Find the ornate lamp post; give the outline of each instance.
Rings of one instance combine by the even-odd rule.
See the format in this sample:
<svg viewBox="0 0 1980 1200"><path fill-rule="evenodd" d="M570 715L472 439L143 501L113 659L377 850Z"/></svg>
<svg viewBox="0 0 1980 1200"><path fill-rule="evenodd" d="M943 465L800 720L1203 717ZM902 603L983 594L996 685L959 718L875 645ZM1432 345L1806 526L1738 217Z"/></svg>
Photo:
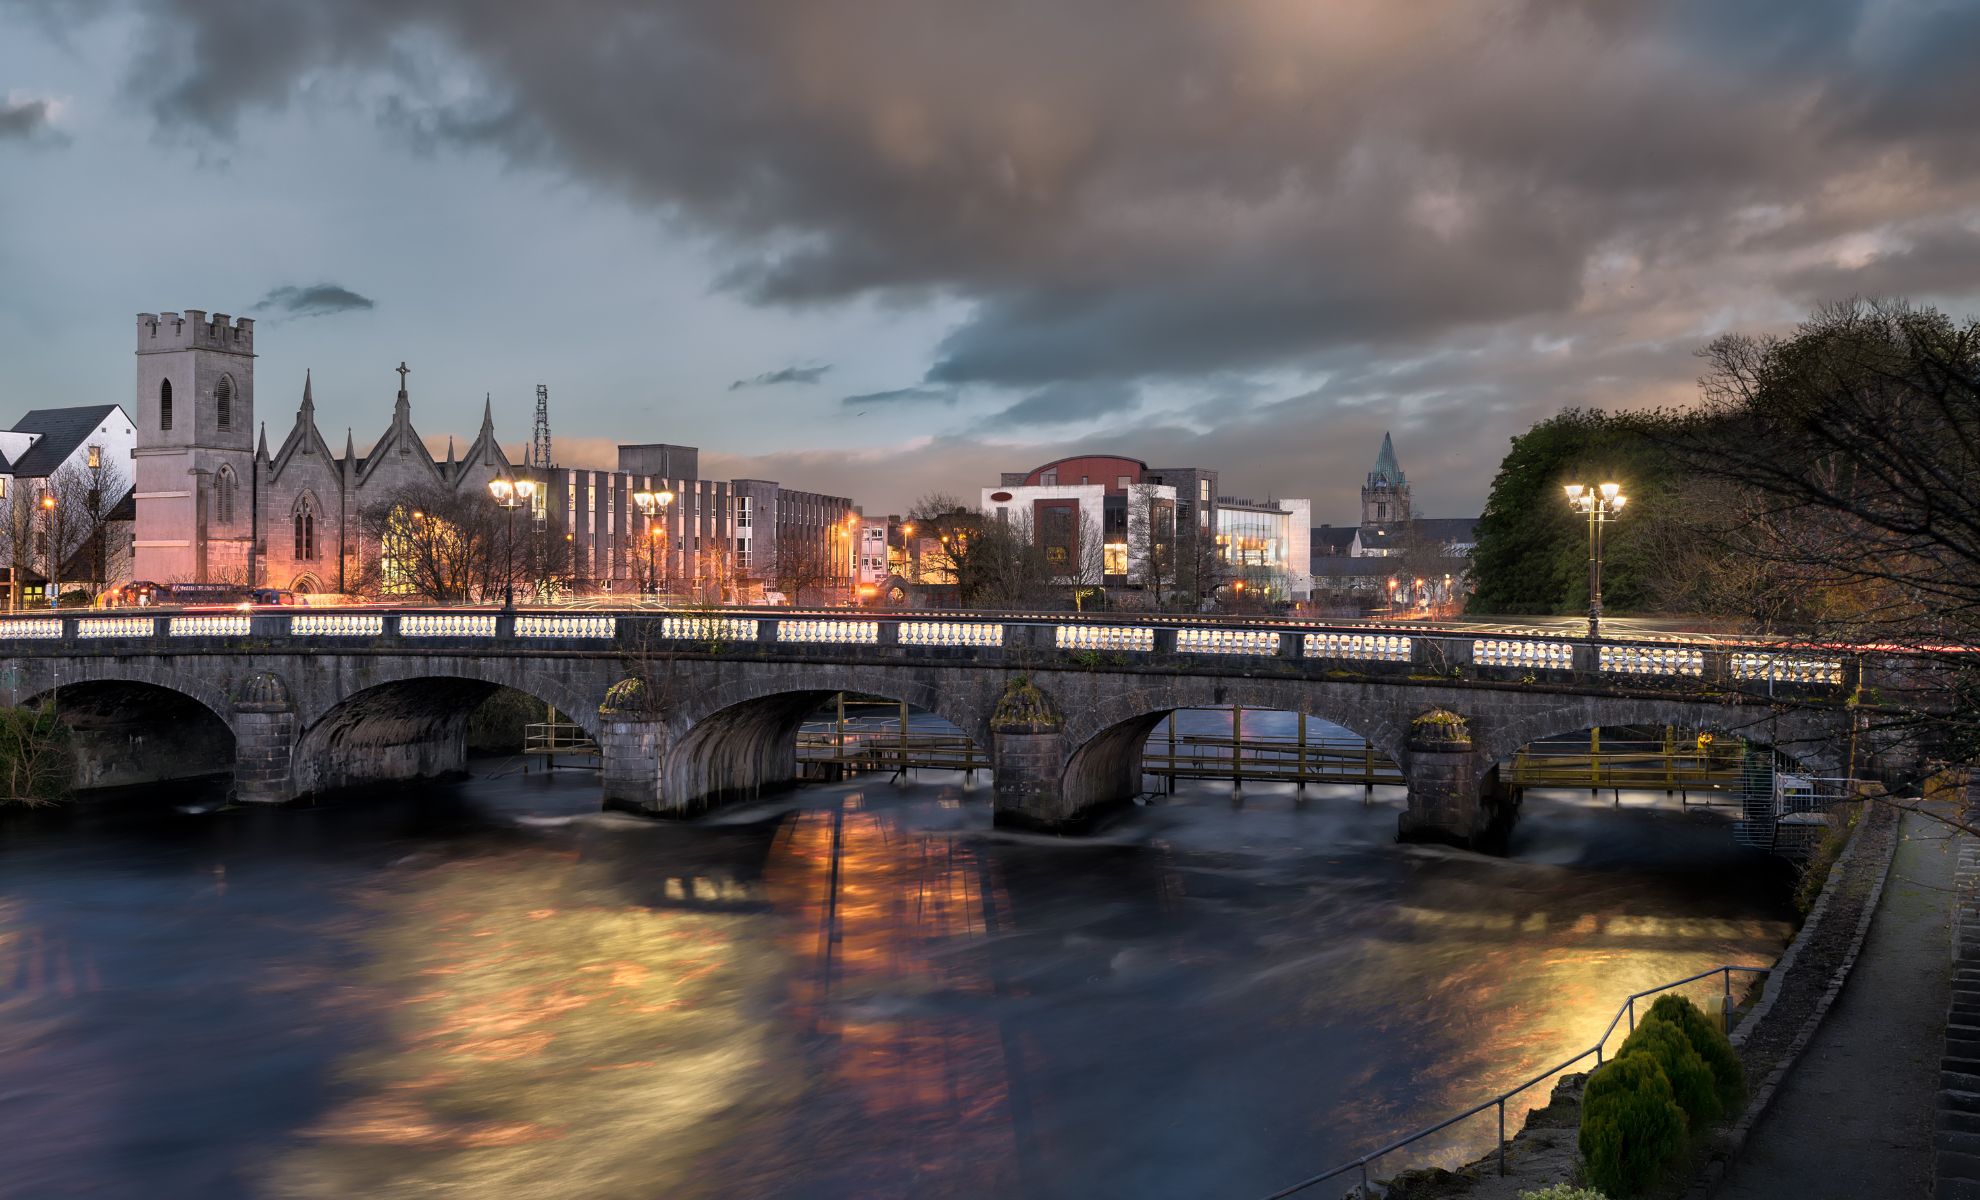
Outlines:
<svg viewBox="0 0 1980 1200"><path fill-rule="evenodd" d="M663 489L659 491L636 491L632 497L635 505L646 519L648 524L646 541L648 588L658 596L661 590L654 559L655 541L660 541L662 548L661 554L662 562L666 561L665 541L666 535L664 521L658 525L654 524L656 516L663 516L675 497L671 491Z"/></svg>
<svg viewBox="0 0 1980 1200"><path fill-rule="evenodd" d="M1626 502L1618 484L1609 481L1592 490L1577 483L1564 485L1570 506L1586 514L1589 533L1589 592L1588 637L1592 640L1600 637L1601 597L1601 578L1603 527L1620 513Z"/></svg>
<svg viewBox="0 0 1980 1200"><path fill-rule="evenodd" d="M496 504L504 509L507 516L504 612L514 612L514 520L517 509L530 506L537 487L533 481L496 478L487 485Z"/></svg>
<svg viewBox="0 0 1980 1200"><path fill-rule="evenodd" d="M43 516L43 534L44 556L47 567L47 580L46 584L48 607L52 609L58 607L59 585L57 578L58 550L56 544L55 517L58 501L53 492L44 490L40 496L39 506Z"/></svg>

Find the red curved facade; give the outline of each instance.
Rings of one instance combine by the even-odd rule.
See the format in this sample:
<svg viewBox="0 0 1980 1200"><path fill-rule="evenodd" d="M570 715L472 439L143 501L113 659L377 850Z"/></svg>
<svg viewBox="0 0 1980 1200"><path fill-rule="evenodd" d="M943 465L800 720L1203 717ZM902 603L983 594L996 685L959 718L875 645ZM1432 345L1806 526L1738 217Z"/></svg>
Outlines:
<svg viewBox="0 0 1980 1200"><path fill-rule="evenodd" d="M1032 470L1024 480L1024 486L1071 486L1101 484L1105 486L1108 494L1125 494L1129 487L1141 482L1147 467L1141 460L1109 455L1079 455L1053 461Z"/></svg>

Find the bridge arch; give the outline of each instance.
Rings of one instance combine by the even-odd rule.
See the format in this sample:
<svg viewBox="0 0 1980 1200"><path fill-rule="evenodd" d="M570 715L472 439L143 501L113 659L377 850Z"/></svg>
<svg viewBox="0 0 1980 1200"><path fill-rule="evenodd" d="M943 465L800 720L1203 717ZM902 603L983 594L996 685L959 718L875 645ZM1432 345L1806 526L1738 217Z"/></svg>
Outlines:
<svg viewBox="0 0 1980 1200"><path fill-rule="evenodd" d="M692 815L724 800L748 799L792 785L797 774L796 739L803 722L839 692L856 693L891 699L948 720L983 749L989 749L988 719L997 686L984 679L940 681L923 673L830 664L805 664L766 675L760 672L730 674L711 687L696 686L690 695L663 698L671 736L661 756L659 790L663 810L675 815Z"/></svg>
<svg viewBox="0 0 1980 1200"><path fill-rule="evenodd" d="M74 787L84 790L151 784L225 774L233 769L237 750L231 705L224 694L200 682L93 660L42 663L36 679L23 678L14 701L28 706L51 698L76 747Z"/></svg>
<svg viewBox="0 0 1980 1200"><path fill-rule="evenodd" d="M366 669L357 679L335 681L352 685L348 691L307 677L297 691L297 735L290 766L290 795L301 796L374 783L438 777L464 772L467 760L467 726L474 711L500 688L509 688L546 703L595 738L599 730L598 699L564 679L515 660L433 659L413 657L395 660L367 660ZM595 682L602 697L605 674L601 669Z"/></svg>

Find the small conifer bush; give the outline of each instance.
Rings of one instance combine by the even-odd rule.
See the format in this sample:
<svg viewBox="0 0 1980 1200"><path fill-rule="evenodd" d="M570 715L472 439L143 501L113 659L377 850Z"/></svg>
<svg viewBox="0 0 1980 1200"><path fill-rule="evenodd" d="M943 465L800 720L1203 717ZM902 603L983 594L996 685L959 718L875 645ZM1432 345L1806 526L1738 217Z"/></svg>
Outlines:
<svg viewBox="0 0 1980 1200"><path fill-rule="evenodd" d="M1656 1061L1670 1084L1673 1097L1687 1118L1687 1130L1696 1132L1717 1121L1723 1113L1713 1072L1696 1051L1683 1030L1673 1022L1659 1019L1644 1020L1622 1045L1619 1057L1638 1052L1647 1054Z"/></svg>
<svg viewBox="0 0 1980 1200"><path fill-rule="evenodd" d="M1715 1080L1722 1110L1727 1114L1737 1114L1744 1102L1745 1084L1743 1067L1727 1036L1714 1021L1689 1000L1668 992L1652 1004L1646 1020L1670 1022L1682 1030L1700 1057L1711 1070Z"/></svg>
<svg viewBox="0 0 1980 1200"><path fill-rule="evenodd" d="M1592 1188L1580 1187L1563 1183L1536 1190L1527 1190L1520 1193L1519 1200L1609 1200L1599 1191Z"/></svg>
<svg viewBox="0 0 1980 1200"><path fill-rule="evenodd" d="M1590 1182L1610 1197L1635 1196L1656 1181L1683 1148L1686 1134L1685 1115L1676 1102L1669 1081L1654 1058L1641 1050L1620 1056L1592 1074L1585 1090L1578 1143Z"/></svg>

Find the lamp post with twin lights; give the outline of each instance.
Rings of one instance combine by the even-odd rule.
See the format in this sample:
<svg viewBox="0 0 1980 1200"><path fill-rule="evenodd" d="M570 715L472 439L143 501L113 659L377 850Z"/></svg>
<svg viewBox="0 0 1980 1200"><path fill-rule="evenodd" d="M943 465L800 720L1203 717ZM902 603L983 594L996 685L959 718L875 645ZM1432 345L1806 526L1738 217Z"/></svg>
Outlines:
<svg viewBox="0 0 1980 1200"><path fill-rule="evenodd" d="M1589 588L1588 637L1592 640L1600 637L1601 597L1601 574L1603 543L1603 527L1620 513L1626 502L1618 484L1609 481L1592 490L1578 483L1564 485L1569 505L1587 516L1589 545Z"/></svg>
<svg viewBox="0 0 1980 1200"><path fill-rule="evenodd" d="M517 509L530 506L536 493L536 482L525 479L496 478L487 484L495 502L507 512L504 612L514 612L514 520Z"/></svg>
<svg viewBox="0 0 1980 1200"><path fill-rule="evenodd" d="M672 491L663 489L659 491L640 491L633 494L632 501L646 519L647 588L656 595L661 594L660 581L655 568L655 542L662 543L661 559L668 562L664 546L666 537L664 520L656 524L655 517L663 517L676 496Z"/></svg>

